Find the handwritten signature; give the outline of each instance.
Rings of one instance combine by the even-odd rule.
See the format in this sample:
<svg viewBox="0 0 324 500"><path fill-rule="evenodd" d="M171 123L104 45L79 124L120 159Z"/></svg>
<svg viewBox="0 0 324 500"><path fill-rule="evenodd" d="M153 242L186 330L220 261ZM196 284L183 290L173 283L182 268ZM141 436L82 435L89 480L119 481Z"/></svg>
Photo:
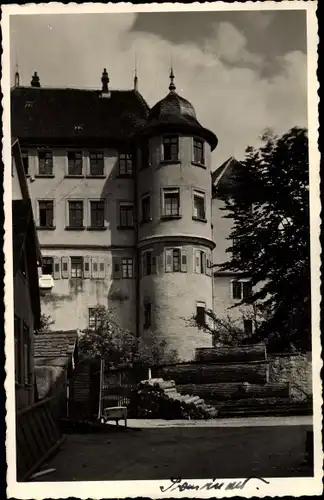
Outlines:
<svg viewBox="0 0 324 500"><path fill-rule="evenodd" d="M177 490L181 492L191 490L199 491L206 490L235 490L239 489L242 490L252 479L268 484L270 483L266 480L259 477L252 476L243 480L231 480L228 482L222 482L216 479L209 481L202 485L191 483L184 481L180 478L171 478L170 481L171 484L167 487L161 486L160 487L161 492L164 493L168 491L171 492Z"/></svg>

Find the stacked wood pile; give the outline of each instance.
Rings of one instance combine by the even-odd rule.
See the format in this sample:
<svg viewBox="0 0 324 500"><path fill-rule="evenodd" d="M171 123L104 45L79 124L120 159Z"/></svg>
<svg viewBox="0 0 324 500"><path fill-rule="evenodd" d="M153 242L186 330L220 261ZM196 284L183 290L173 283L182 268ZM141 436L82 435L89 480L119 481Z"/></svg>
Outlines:
<svg viewBox="0 0 324 500"><path fill-rule="evenodd" d="M223 346L215 348L197 348L195 352L195 360L202 363L226 363L233 362L237 363L253 361L263 361L267 359L266 348L265 344L261 343L259 344L243 346L229 347Z"/></svg>
<svg viewBox="0 0 324 500"><path fill-rule="evenodd" d="M251 384L247 382L239 382L235 383L222 383L200 384L187 384L177 385L177 390L182 393L194 394L209 401L222 401L241 400L253 398L290 398L290 386L286 383L267 384L261 385L255 384Z"/></svg>
<svg viewBox="0 0 324 500"><path fill-rule="evenodd" d="M151 418L174 419L208 419L217 417L217 410L212 406L206 404L204 400L198 396L187 394L180 394L177 390L175 382L172 380L166 381L161 378L157 378L140 382L132 393L128 410L130 418Z"/></svg>

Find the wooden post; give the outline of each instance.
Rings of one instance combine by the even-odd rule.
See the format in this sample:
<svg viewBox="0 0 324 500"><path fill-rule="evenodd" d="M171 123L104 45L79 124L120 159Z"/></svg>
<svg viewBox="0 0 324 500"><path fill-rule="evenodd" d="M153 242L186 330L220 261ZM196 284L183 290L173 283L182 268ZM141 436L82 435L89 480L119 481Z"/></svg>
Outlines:
<svg viewBox="0 0 324 500"><path fill-rule="evenodd" d="M152 376L151 372L151 368L148 368L148 380L151 380Z"/></svg>
<svg viewBox="0 0 324 500"><path fill-rule="evenodd" d="M104 358L101 358L100 363L100 373L99 392L99 398L98 415L98 419L100 419L102 414L102 397L103 387L104 369Z"/></svg>

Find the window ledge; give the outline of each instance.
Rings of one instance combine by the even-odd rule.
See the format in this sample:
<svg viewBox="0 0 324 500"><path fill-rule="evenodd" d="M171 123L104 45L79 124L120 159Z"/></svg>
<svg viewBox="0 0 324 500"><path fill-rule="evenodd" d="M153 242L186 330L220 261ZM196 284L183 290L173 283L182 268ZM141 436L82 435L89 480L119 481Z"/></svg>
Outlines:
<svg viewBox="0 0 324 500"><path fill-rule="evenodd" d="M103 179L107 177L103 174L97 175L92 175L88 174L90 175L86 175L86 178L99 179Z"/></svg>
<svg viewBox="0 0 324 500"><path fill-rule="evenodd" d="M106 226L100 227L96 227L90 226L86 228L89 231L103 231L107 230L107 227Z"/></svg>
<svg viewBox="0 0 324 500"><path fill-rule="evenodd" d="M207 168L206 164L198 162L193 161L191 162L193 166L196 166L202 168L207 169Z"/></svg>
<svg viewBox="0 0 324 500"><path fill-rule="evenodd" d="M74 231L81 231L86 229L86 227L85 226L79 227L75 227L67 226L66 225L65 230Z"/></svg>
<svg viewBox="0 0 324 500"><path fill-rule="evenodd" d="M198 221L201 222L207 223L207 219L205 218L203 218L192 216L192 220Z"/></svg>
<svg viewBox="0 0 324 500"><path fill-rule="evenodd" d="M181 164L181 160L179 159L175 160L162 160L160 161L160 165L164 165L177 164Z"/></svg>
<svg viewBox="0 0 324 500"><path fill-rule="evenodd" d="M37 174L36 173L35 178L53 178L56 176L53 174Z"/></svg>
<svg viewBox="0 0 324 500"><path fill-rule="evenodd" d="M134 175L132 174L117 174L116 177L118 179L134 179Z"/></svg>
<svg viewBox="0 0 324 500"><path fill-rule="evenodd" d="M161 218L161 220L177 220L182 218L182 215L162 215Z"/></svg>
<svg viewBox="0 0 324 500"><path fill-rule="evenodd" d="M56 226L36 226L36 229L39 230L48 230L52 231L56 229Z"/></svg>
<svg viewBox="0 0 324 500"><path fill-rule="evenodd" d="M122 226L118 225L117 228L119 230L133 230L134 228L134 226Z"/></svg>
<svg viewBox="0 0 324 500"><path fill-rule="evenodd" d="M68 178L73 178L71 179L80 178L84 178L84 175L82 174L68 174L63 177Z"/></svg>

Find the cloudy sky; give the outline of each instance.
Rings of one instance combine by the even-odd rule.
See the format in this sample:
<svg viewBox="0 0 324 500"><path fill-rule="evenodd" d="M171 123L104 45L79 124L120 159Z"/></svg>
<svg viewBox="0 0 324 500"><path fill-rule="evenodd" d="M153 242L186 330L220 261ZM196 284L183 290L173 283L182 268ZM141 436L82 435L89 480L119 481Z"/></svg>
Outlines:
<svg viewBox="0 0 324 500"><path fill-rule="evenodd" d="M306 16L304 11L298 10L276 11L270 10L261 12L255 11L113 14L16 15L11 17L10 29L11 75L18 60L22 85L29 85L32 73L36 70L39 74L42 86L90 88L100 88L102 68L106 67L109 73L111 89L132 88L135 57L137 61L140 91L150 106L167 94L171 57L174 68L177 92L192 102L200 122L215 132L219 139L219 144L213 156L213 169L230 156L241 158L247 145L255 145L262 130L269 127L281 134L294 125L307 126L306 75Z"/></svg>

